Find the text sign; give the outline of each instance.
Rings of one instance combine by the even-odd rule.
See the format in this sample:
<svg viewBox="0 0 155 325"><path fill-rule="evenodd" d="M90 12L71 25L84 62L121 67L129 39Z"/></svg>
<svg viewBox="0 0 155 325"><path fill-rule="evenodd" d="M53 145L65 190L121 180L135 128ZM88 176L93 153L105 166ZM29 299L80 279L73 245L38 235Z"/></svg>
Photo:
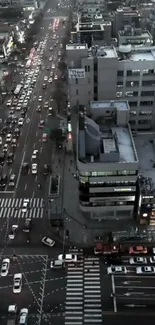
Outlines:
<svg viewBox="0 0 155 325"><path fill-rule="evenodd" d="M69 78L80 79L81 78L85 78L85 70L83 69L69 69Z"/></svg>

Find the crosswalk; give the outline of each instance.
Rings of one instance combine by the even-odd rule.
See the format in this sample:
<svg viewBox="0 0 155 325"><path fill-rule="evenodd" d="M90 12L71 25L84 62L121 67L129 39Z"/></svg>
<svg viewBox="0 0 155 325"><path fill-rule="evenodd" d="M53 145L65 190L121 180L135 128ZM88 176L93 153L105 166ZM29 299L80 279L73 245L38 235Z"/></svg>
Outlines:
<svg viewBox="0 0 155 325"><path fill-rule="evenodd" d="M65 313L65 325L90 325L102 324L102 311L101 296L100 277L100 273L99 258L91 257L83 258L83 251L76 249L71 249L69 253L76 254L80 257L80 262L76 265L70 263L68 264L67 275L66 298Z"/></svg>
<svg viewBox="0 0 155 325"><path fill-rule="evenodd" d="M44 210L44 200L41 198L36 198L30 199L29 204L27 211L28 212L23 213L22 210L24 199L20 198L4 198L6 199L2 198L4 199L0 199L0 218L4 218L5 219L9 218L20 219L24 219L28 217L32 219L39 219L43 218Z"/></svg>

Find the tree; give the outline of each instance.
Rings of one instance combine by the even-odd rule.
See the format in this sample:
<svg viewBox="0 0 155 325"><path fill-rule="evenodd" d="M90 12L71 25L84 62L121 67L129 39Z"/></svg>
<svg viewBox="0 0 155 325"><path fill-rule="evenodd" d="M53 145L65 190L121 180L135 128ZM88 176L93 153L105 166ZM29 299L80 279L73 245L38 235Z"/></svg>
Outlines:
<svg viewBox="0 0 155 325"><path fill-rule="evenodd" d="M62 60L61 60L58 65L59 70L63 73L67 70L67 64Z"/></svg>

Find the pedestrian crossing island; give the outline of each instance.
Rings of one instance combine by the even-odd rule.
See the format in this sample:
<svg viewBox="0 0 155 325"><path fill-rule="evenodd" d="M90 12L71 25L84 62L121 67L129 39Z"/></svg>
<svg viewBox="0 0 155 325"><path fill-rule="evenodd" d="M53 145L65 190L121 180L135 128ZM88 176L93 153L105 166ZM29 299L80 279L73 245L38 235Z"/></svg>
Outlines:
<svg viewBox="0 0 155 325"><path fill-rule="evenodd" d="M28 217L32 219L39 219L43 218L44 208L44 200L41 198L36 198L30 199L29 204L29 205L26 212L24 214L22 211L24 199L22 198L5 198L1 199L0 200L0 218L6 219L9 218L20 219L24 219Z"/></svg>

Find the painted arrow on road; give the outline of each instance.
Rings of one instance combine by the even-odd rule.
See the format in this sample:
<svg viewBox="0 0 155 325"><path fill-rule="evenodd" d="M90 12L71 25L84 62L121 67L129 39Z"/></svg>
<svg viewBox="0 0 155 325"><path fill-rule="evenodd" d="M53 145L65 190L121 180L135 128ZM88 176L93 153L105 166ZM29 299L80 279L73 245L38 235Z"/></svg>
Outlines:
<svg viewBox="0 0 155 325"><path fill-rule="evenodd" d="M123 306L131 308L137 308L135 307L140 308L144 308L148 306L146 305L137 305L133 304L130 304L126 305Z"/></svg>
<svg viewBox="0 0 155 325"><path fill-rule="evenodd" d="M123 282L122 283L122 284L127 285L131 283L141 283L141 281L125 281Z"/></svg>
<svg viewBox="0 0 155 325"><path fill-rule="evenodd" d="M125 296L138 295L144 295L144 292L128 292L123 295Z"/></svg>

